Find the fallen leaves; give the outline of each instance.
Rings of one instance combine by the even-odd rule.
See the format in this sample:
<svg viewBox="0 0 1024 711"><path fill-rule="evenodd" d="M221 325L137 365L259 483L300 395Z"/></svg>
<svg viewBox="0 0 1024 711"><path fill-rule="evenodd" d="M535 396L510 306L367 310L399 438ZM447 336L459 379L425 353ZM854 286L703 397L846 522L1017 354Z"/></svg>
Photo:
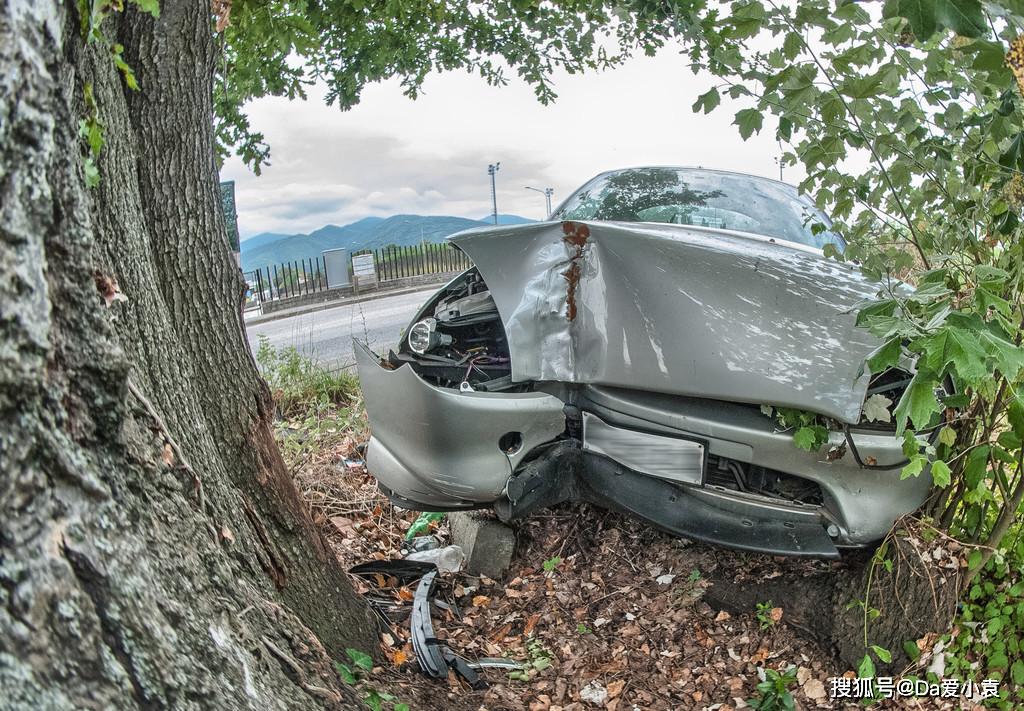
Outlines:
<svg viewBox="0 0 1024 711"><path fill-rule="evenodd" d="M882 422L887 423L892 421L892 414L890 410L893 401L883 395L875 393L865 400L863 407L863 412L865 419L869 422Z"/></svg>
<svg viewBox="0 0 1024 711"><path fill-rule="evenodd" d="M455 652L467 658L505 657L525 665L512 679L507 671L484 670L491 687L484 693L472 693L456 678L433 684L419 675L408 639L408 620L395 621L382 638L390 676L381 684L415 708L525 708L549 711L660 709L740 709L754 696L758 666L784 668L792 664L805 669L795 695L804 709L829 705L820 695L839 670L830 668L828 653L793 635L779 606L767 612L776 625L761 631L753 610L746 614L712 610L702 599L709 573L734 560L737 582L773 580L781 576L780 567L769 557L751 557L687 543L658 533L644 524L583 505L559 507L522 522L512 571L499 581L463 575L440 577L437 600L448 605L434 609L434 631ZM358 435L326 434L292 463L296 484L344 566L368 560L400 557L404 534L418 514L394 508L378 491L362 464ZM368 582L375 595L388 595L406 609L416 590L383 575ZM308 437L306 424L279 427L279 438ZM433 533L445 544L448 534L444 523ZM367 581L353 581L359 590L367 592Z"/></svg>

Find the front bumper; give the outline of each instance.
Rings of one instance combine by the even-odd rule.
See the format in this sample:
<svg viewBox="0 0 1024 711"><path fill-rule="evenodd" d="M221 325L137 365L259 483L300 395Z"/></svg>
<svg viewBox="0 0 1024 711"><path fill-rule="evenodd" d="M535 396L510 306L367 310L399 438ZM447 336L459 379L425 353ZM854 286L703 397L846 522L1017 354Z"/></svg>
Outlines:
<svg viewBox="0 0 1024 711"><path fill-rule="evenodd" d="M638 516L679 535L740 548L785 554L830 557L836 555L836 546L860 546L881 539L897 517L918 508L930 489L926 476L900 481L898 467L884 471L859 468L850 455L829 462L824 453L806 453L795 448L790 434L775 432L770 420L748 406L689 398L584 386L577 397L585 415L636 433L645 450L630 456L624 448L580 447L580 439L560 437L566 433L566 406L561 398L543 392L513 393L461 392L428 384L407 365L392 369L357 341L354 348L372 433L367 456L368 468L391 498L407 508L441 510L492 507L504 518L516 518L564 500L585 500ZM699 471L688 471L685 479L649 476L628 467L664 468L666 459L696 451L695 441L709 455L756 464L817 483L825 497L822 506L799 505L725 489L702 480ZM896 465L902 455L899 440L889 435L861 433L854 435L859 452L883 465ZM651 438L672 438L661 453L650 450Z"/></svg>
<svg viewBox="0 0 1024 711"><path fill-rule="evenodd" d="M366 400L371 432L367 456L368 469L396 497L432 509L472 508L490 504L499 498L513 472L531 449L560 435L566 429L562 401L544 393L497 393L463 392L433 387L421 379L407 364L394 370L383 367L379 358L357 341L353 342L361 385ZM498 445L514 446L509 452Z"/></svg>

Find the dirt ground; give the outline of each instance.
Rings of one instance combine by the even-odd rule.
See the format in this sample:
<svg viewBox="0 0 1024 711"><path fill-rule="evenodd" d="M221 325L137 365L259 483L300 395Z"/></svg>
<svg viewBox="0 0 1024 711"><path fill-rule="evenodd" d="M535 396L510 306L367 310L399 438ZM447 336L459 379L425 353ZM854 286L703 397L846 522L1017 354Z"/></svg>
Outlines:
<svg viewBox="0 0 1024 711"><path fill-rule="evenodd" d="M420 672L409 641L408 614L382 624L382 663L375 668L365 687L387 692L414 709L522 709L556 711L659 709L729 710L748 708L763 669L796 669L797 682L790 688L799 709L852 709L860 706L829 698L830 678L853 675L820 640L799 584L787 584L809 576L824 577L837 572L844 562L802 561L728 551L671 537L642 523L585 504L564 505L535 516L518 525L516 550L511 569L500 581L460 574L443 575L437 597L451 606L433 611L434 630L455 652L466 658L507 657L529 665L526 675L494 669L482 671L489 688L476 692L451 673L447 680L430 679ZM400 544L416 513L392 507L366 472L360 456L361 437L353 432L314 450L295 465L295 480L343 565L401 557ZM708 592L724 582L762 604L728 611ZM953 708L923 700L882 701L875 708ZM413 590L382 580L397 605L410 609ZM444 523L433 532L445 543L449 537ZM955 708L975 708L960 701ZM760 599L761 589L773 599Z"/></svg>

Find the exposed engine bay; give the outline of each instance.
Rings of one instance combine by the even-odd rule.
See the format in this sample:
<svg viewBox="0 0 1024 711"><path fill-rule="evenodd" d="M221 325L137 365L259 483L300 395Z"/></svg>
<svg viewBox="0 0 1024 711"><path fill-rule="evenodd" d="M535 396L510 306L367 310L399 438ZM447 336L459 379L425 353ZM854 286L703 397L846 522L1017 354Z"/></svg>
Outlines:
<svg viewBox="0 0 1024 711"><path fill-rule="evenodd" d="M529 389L528 385L512 383L508 344L497 308L484 281L476 269L471 269L442 289L423 308L413 324L404 335L397 354L392 353L392 363L395 367L408 362L418 375L435 385L467 391L521 391Z"/></svg>

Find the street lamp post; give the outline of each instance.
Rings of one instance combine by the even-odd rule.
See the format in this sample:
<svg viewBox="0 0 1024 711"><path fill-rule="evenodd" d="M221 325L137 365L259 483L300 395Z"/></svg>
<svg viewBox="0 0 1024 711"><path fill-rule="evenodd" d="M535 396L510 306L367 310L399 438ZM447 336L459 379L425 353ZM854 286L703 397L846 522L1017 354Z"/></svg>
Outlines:
<svg viewBox="0 0 1024 711"><path fill-rule="evenodd" d="M500 167L500 162L497 162L488 166L488 171L491 181L491 189L493 212L494 225L498 225L498 215L496 197L496 174Z"/></svg>
<svg viewBox="0 0 1024 711"><path fill-rule="evenodd" d="M551 198L553 194L553 188L549 187L542 189L529 186L523 186L527 189L541 193L545 196L546 204L546 215L545 217L549 219L552 211L551 202Z"/></svg>

